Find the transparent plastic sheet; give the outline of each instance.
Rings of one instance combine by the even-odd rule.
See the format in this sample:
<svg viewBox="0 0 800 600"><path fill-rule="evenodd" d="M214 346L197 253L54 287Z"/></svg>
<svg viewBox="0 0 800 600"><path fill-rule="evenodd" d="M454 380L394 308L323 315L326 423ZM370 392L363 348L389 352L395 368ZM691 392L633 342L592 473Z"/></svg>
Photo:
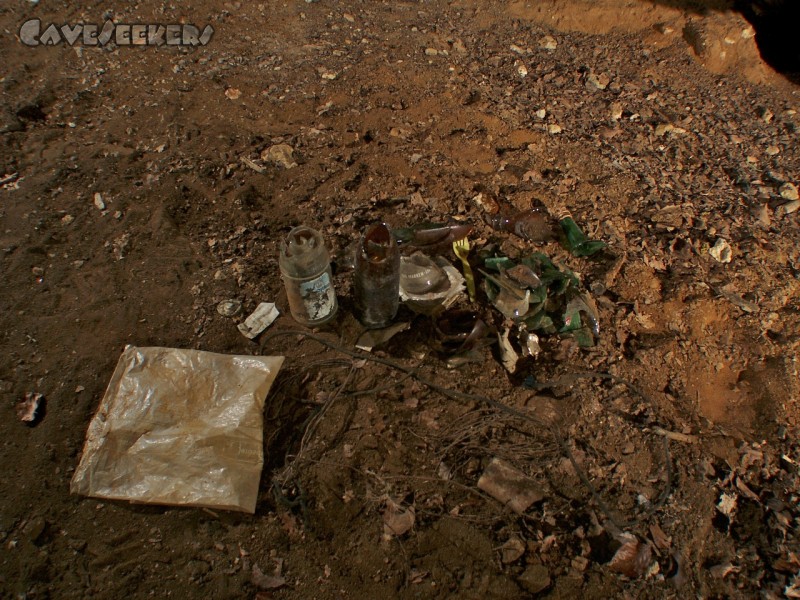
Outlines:
<svg viewBox="0 0 800 600"><path fill-rule="evenodd" d="M268 392L284 360L283 356L240 356L171 348L127 346L121 356L97 412L89 426L81 460L71 482L70 492L88 496L144 503L200 506L254 513L263 461L263 407Z"/></svg>

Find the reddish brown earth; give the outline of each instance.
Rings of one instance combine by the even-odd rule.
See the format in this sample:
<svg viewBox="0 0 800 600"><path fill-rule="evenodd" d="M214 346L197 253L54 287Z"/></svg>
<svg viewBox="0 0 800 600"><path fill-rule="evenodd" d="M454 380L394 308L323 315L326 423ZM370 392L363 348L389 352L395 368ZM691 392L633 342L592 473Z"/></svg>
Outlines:
<svg viewBox="0 0 800 600"><path fill-rule="evenodd" d="M800 228L789 185L800 183L798 89L761 61L750 24L736 11L692 11L694 3L611 0L372 2L196 3L191 9L150 1L102 9L17 1L1 7L0 195L0 408L3 412L0 587L7 598L229 597L328 598L705 597L800 597L798 386ZM290 317L276 262L280 238L295 224L317 226L340 257L369 223L383 220L393 227L451 218L474 223L473 249L496 243L509 256L541 250L577 273L600 307L598 345L583 350L567 337L543 337L541 354L509 376L488 347L482 360L451 371L431 348L431 324L421 316L376 355L415 370L415 376L331 350L299 334L248 341L235 325L261 301L275 301L283 313L269 332L301 329ZM132 505L69 495L87 429L124 345L181 347L236 354L284 354L288 360L266 406L264 475L256 514ZM22 23L37 16L46 23L187 22L216 28L211 44L200 48L25 47L16 36ZM610 245L597 259L573 258L554 241L539 246L487 228L477 195L525 207L537 197L553 212L567 207L586 232ZM520 516L476 487L493 456L507 461L532 479L542 497ZM335 277L341 312L319 335L351 352L362 329L352 314L351 275L338 259ZM460 401L433 391L417 378L488 398L536 418L523 420L478 400ZM45 417L33 428L20 422L14 409L28 391L47 398ZM261 160L262 151L280 143L293 147L293 168ZM717 262L708 252L721 237L733 249L730 263ZM231 319L216 312L220 300L241 300L244 313ZM475 309L498 327L502 319L480 291ZM624 541L643 559L639 569L619 564ZM328 408L295 461L305 429L323 405ZM400 536L385 535L384 522L412 525ZM540 385L535 391L520 387L527 376ZM280 588L257 573L283 577Z"/></svg>

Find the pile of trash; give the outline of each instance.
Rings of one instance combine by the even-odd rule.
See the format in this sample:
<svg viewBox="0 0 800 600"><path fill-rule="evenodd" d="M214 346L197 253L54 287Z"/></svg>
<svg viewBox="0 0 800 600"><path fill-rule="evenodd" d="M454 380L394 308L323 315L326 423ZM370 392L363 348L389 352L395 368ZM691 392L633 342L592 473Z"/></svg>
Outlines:
<svg viewBox="0 0 800 600"><path fill-rule="evenodd" d="M70 485L73 492L90 496L162 504L202 506L254 512L262 464L262 411L265 399L285 357L232 356L167 348L140 348L126 347L89 429L82 459ZM470 223L428 224L393 230L381 222L368 227L352 250L353 300L356 316L367 330L355 345L368 352L408 328L417 319L397 320L401 304L430 325L432 347L450 369L485 360L485 348L497 342L502 365L513 373L520 357L539 355L541 336L571 336L580 348L593 346L599 333L598 309L574 272L538 251L515 257L504 256L493 242L474 250L468 239L474 228ZM279 265L292 317L303 326L316 327L334 320L338 310L331 259L321 233L307 226L293 228L282 242ZM497 213L486 220L495 231L508 232L535 243L556 238L554 224L542 207L536 206L519 214ZM605 249L605 242L587 239L569 214L558 219L561 244L575 256L591 256ZM246 338L255 339L280 315L275 303L263 302L237 327ZM34 424L40 400L32 397L20 410L21 419ZM241 310L241 302L227 299L216 307L221 316L235 317ZM447 257L452 250L461 270ZM207 473L217 473L219 477L209 480Z"/></svg>
<svg viewBox="0 0 800 600"><path fill-rule="evenodd" d="M572 338L580 348L594 346L600 331L597 306L575 272L539 251L512 257L501 254L498 244L489 242L476 249L471 246L469 237L475 228L471 223L458 222L449 224L425 224L391 230L384 224L371 225L350 251L352 258L345 261L354 271L353 299L357 318L368 329L356 344L359 349L370 350L410 327L410 322L395 322L400 304L432 321L433 338L431 345L450 368L483 360L482 348L498 342L502 364L513 373L519 357L539 355L541 338L554 335ZM607 247L605 242L587 238L569 213L562 214L556 224L542 205L535 202L529 210L516 213L498 207L486 220L491 228L536 243L557 239L576 258L597 255ZM326 303L330 312L314 320L307 319L308 305L319 305L318 298L309 294L297 305L291 301L306 292L295 293L295 287L322 288L321 279L332 289L328 274L329 264L322 261L306 273L307 281L300 283L281 267L292 315L300 324L315 325L326 322L335 316L335 302ZM287 248L292 260L300 260L299 245L292 242L306 227L291 230L282 246L281 265L285 264ZM315 231L313 252L319 253L323 243ZM450 251L458 260L452 263Z"/></svg>
<svg viewBox="0 0 800 600"><path fill-rule="evenodd" d="M512 257L502 254L495 243L486 243L476 250L468 240L475 227L466 221L446 224L427 223L392 230L384 223L372 224L346 253L344 261L337 261L337 267L353 269L353 304L357 318L367 330L355 345L369 351L410 327L410 321L395 322L401 304L415 314L431 318L434 338L430 343L450 368L483 360L482 348L498 342L502 364L512 373L519 357L539 355L541 337L557 335L572 338L580 348L594 346L600 331L597 306L575 272L539 251ZM292 317L303 326L316 327L332 321L338 310L330 255L320 232L304 225L291 230L281 244L279 263ZM555 221L542 204L535 200L529 210L518 212L494 202L485 221L494 231L511 234L535 244L557 239L575 257L591 257L606 249L606 242L587 238L570 214L564 212ZM253 340L279 315L273 303L263 303L239 327L242 333ZM451 261L451 251L458 261Z"/></svg>

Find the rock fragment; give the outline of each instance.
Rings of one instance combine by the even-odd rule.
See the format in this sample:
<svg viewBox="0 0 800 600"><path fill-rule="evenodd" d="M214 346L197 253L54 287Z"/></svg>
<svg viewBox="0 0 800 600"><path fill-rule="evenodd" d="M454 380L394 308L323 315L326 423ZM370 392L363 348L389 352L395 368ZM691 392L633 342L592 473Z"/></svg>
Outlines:
<svg viewBox="0 0 800 600"><path fill-rule="evenodd" d="M543 37L540 41L539 47L544 50L551 51L555 50L557 47L557 41L551 36L548 35Z"/></svg>
<svg viewBox="0 0 800 600"><path fill-rule="evenodd" d="M525 570L523 574L519 577L519 581L526 590L532 594L536 594L544 590L550 586L551 582L548 569L542 565L532 565Z"/></svg>
<svg viewBox="0 0 800 600"><path fill-rule="evenodd" d="M718 238L715 245L708 250L709 254L716 260L721 263L730 263L732 259L732 249L728 242L722 238Z"/></svg>
<svg viewBox="0 0 800 600"><path fill-rule="evenodd" d="M287 144L278 144L270 147L262 152L261 159L266 162L270 162L283 168L290 169L298 166L293 157L293 148Z"/></svg>
<svg viewBox="0 0 800 600"><path fill-rule="evenodd" d="M798 194L798 190L795 184L786 182L779 188L779 192L782 198L786 199L791 201L800 199L800 195Z"/></svg>

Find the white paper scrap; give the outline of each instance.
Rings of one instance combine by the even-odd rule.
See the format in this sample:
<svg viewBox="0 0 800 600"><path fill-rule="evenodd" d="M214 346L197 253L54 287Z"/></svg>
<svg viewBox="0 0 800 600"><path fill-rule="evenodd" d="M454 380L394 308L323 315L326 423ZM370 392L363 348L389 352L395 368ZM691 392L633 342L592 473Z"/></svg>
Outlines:
<svg viewBox="0 0 800 600"><path fill-rule="evenodd" d="M274 303L260 303L252 314L247 317L244 322L238 325L238 328L243 335L250 339L254 339L270 325L273 323L280 313Z"/></svg>

